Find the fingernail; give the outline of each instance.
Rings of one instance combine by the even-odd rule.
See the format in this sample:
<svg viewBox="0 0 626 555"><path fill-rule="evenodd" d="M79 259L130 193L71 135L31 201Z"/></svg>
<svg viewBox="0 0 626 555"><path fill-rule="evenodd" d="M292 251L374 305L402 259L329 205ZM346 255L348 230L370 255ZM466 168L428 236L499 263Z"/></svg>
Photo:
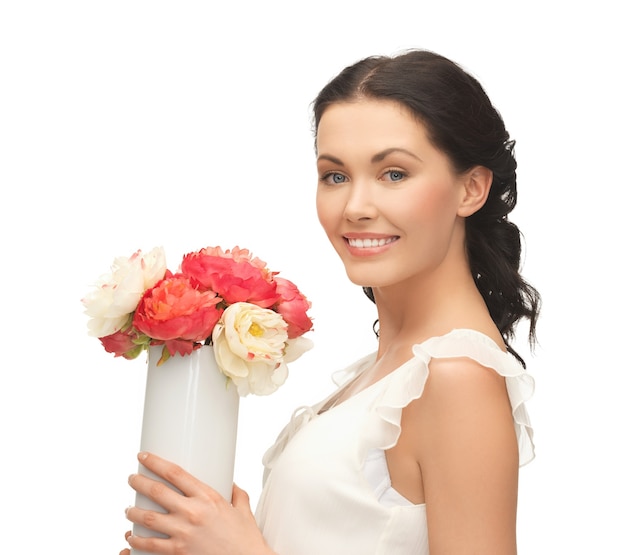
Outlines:
<svg viewBox="0 0 626 555"><path fill-rule="evenodd" d="M149 455L145 452L140 452L138 455L139 460L145 460L148 456Z"/></svg>
<svg viewBox="0 0 626 555"><path fill-rule="evenodd" d="M129 484L130 482L135 475L136 474L130 474L128 478L128 479Z"/></svg>

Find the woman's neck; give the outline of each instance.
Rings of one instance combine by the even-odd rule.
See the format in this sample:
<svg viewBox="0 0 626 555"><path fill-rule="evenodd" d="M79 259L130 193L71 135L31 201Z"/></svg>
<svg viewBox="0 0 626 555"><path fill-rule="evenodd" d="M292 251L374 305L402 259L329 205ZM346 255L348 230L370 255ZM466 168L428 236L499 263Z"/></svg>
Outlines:
<svg viewBox="0 0 626 555"><path fill-rule="evenodd" d="M444 334L455 328L467 328L476 329L490 336L500 344L501 339L498 329L490 317L488 309L472 278L469 267L424 276L388 287L374 289L380 326L379 345L379 358L389 349L404 345L408 347L432 337Z"/></svg>

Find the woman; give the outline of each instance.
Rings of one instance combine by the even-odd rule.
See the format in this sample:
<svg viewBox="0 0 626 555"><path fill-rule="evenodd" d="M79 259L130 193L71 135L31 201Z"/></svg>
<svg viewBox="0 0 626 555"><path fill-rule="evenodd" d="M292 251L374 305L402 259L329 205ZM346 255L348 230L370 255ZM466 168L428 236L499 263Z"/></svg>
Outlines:
<svg viewBox="0 0 626 555"><path fill-rule="evenodd" d="M181 489L184 497L140 475L130 477L131 486L166 508L170 514L159 515L131 507L127 518L170 535L169 539L128 538L131 547L157 553L336 554L516 554L516 511L518 466L533 459L532 434L523 403L532 393L533 383L510 343L519 319L529 318L530 342L534 342L540 295L520 277L520 232L506 217L516 204L516 165L509 133L478 82L454 63L428 51L412 51L393 58L371 57L345 69L321 91L314 104L318 173L317 207L319 219L353 282L361 286L377 306L379 349L344 371L343 383L330 398L297 413L264 458L266 477L255 520L245 492L234 486L232 505L179 468L153 455L140 455L143 464Z"/></svg>

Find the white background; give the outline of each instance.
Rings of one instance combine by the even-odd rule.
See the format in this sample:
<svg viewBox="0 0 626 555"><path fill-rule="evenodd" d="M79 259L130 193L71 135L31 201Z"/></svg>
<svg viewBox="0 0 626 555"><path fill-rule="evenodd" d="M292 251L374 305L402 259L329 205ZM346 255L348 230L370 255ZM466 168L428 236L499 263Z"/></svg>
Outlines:
<svg viewBox="0 0 626 555"><path fill-rule="evenodd" d="M525 275L543 293L544 309L539 328L540 348L530 357L520 333L518 344L538 385L529 409L536 429L536 460L520 472L519 553L623 553L625 477L623 391L625 386L623 242L624 166L624 47L622 18L614 1L510 2L329 1L300 2L27 1L3 2L0 8L0 49L1 319L0 400L2 504L5 516L0 520L1 552L116 554L123 545L124 508L134 500L125 478L136 469L146 362L115 359L88 336L80 299L116 256L164 245L172 269L186 252L210 245L247 247L297 284L313 302L315 349L292 365L288 383L272 397L242 399L236 480L256 500L260 490L261 456L296 406L314 401L331 390L330 373L376 347L370 328L375 311L357 287L350 284L317 223L313 202L316 184L309 105L320 88L344 66L370 54L391 54L410 47L430 48L459 62L480 79L518 142L520 204L512 216L526 235Z"/></svg>

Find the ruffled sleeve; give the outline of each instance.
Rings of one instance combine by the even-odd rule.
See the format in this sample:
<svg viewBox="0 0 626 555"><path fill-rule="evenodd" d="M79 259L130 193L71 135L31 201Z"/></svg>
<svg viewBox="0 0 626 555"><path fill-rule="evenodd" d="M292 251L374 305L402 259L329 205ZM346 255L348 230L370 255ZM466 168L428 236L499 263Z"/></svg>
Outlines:
<svg viewBox="0 0 626 555"><path fill-rule="evenodd" d="M429 363L432 358L448 358L467 357L486 367L491 368L504 377L511 406L518 444L520 467L534 459L533 432L528 414L524 403L533 396L534 388L534 381L515 357L509 353L502 351L493 340L481 333L473 330L454 330L448 334L430 339L423 343L412 346L413 357L390 375L380 393L375 410L380 425L372 428L371 444L384 450L393 447L399 438L401 426L402 409L414 400L420 398L429 375Z"/></svg>

